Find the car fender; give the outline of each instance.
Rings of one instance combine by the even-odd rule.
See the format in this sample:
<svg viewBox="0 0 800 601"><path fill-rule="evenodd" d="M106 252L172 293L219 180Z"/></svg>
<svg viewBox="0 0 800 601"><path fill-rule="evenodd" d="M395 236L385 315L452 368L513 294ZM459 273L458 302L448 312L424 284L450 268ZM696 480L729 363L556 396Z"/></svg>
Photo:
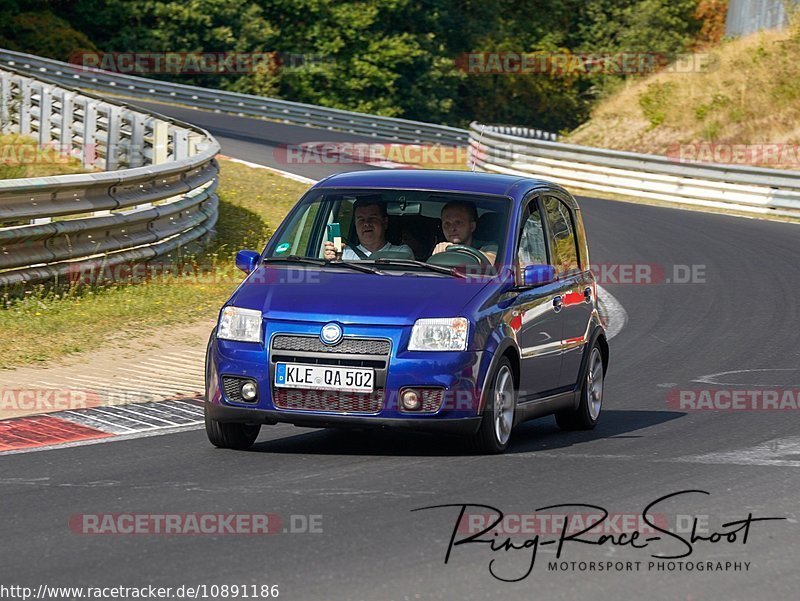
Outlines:
<svg viewBox="0 0 800 601"><path fill-rule="evenodd" d="M605 331L602 325L596 324L585 346L580 368L580 374L579 385L576 390L575 399L573 409L577 409L580 403L582 390L585 382L585 376L588 365L590 351L598 340L602 338L601 347L601 354L603 358L604 376L607 371L609 360L609 349Z"/></svg>
<svg viewBox="0 0 800 601"><path fill-rule="evenodd" d="M518 358L521 354L516 338L514 330L505 321L501 321L497 328L493 330L491 335L487 338L486 345L486 349L480 367L482 376L481 381L480 401L478 411L480 413L484 410L486 399L486 388L489 383L489 379L500 360L509 348L513 348ZM519 375L520 365L518 364L513 367Z"/></svg>

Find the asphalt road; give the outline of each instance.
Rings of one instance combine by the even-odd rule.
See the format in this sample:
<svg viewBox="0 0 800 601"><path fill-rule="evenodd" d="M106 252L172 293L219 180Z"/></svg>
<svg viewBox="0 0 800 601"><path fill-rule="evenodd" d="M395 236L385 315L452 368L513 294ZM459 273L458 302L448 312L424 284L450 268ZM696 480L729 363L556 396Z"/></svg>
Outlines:
<svg viewBox="0 0 800 601"><path fill-rule="evenodd" d="M208 129L222 145L222 153L229 156L295 173L317 180L337 172L358 169L373 169L378 168L364 164L343 164L340 158L297 151L296 145L313 142L341 143L345 142L378 143L382 141L378 138L283 124L225 114L167 105L160 103L148 103L132 100L127 103L166 115ZM295 149L295 154L286 152L287 145Z"/></svg>
<svg viewBox="0 0 800 601"><path fill-rule="evenodd" d="M286 425L266 427L252 452L219 451L211 447L200 430L153 437L0 457L3 511L0 581L7 584L116 585L278 584L281 599L315 600L454 599L791 599L799 594L797 501L800 496L800 426L796 411L727 412L683 411L666 404L671 389L702 389L701 377L741 389L777 385L799 388L797 287L800 277L798 226L582 198L593 264L648 265L669 280L695 265L695 283L613 283L616 269L603 284L626 308L630 321L612 342L602 421L593 433L561 433L551 417L520 426L506 455L487 457L465 453L457 440L410 434L360 434L299 429ZM733 530L720 525L748 517L784 517L788 520L752 523L746 542L697 542L689 561L750 562L748 571L647 570L652 554L683 554L687 546L667 536L643 549L565 542L561 561L641 561L641 571L548 571L548 562L555 560L555 547L542 545L531 575L517 582L501 582L488 571L510 580L526 574L531 550L492 551L483 543L455 547L446 566L444 560L458 508L411 510L439 504L483 503L509 513L530 513L546 505L583 503L601 506L613 514L640 514L652 500L687 489L706 490L665 501L652 510L673 527L682 515L707 516L710 532ZM136 536L75 534L67 525L75 513L165 513L226 512L275 512L288 524L291 515L322 516L320 533L281 532L270 536ZM232 117L158 106L160 111L203 125L222 141L224 154L269 164L273 146L319 133Z"/></svg>

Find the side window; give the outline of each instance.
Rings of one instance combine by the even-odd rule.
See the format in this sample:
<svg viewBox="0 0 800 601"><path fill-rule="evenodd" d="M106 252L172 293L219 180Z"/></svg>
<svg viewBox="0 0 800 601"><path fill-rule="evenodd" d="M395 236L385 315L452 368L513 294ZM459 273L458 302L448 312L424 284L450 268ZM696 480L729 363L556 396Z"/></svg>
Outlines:
<svg viewBox="0 0 800 601"><path fill-rule="evenodd" d="M554 265L558 274L580 271L578 249L573 220L568 207L556 197L544 197L543 204L549 228L553 238Z"/></svg>
<svg viewBox="0 0 800 601"><path fill-rule="evenodd" d="M529 204L527 211L530 211L522 225L517 253L517 257L520 267L535 264L548 264L546 250L545 237L540 213L534 201Z"/></svg>

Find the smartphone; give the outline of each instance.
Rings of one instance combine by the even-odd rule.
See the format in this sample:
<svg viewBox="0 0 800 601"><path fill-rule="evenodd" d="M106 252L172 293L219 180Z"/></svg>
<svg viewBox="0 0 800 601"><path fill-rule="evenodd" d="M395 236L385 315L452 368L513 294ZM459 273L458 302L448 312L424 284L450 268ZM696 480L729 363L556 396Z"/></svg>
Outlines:
<svg viewBox="0 0 800 601"><path fill-rule="evenodd" d="M341 228L339 222L335 222L327 225L328 242L329 241L333 243L335 252L338 254L342 252L342 247Z"/></svg>

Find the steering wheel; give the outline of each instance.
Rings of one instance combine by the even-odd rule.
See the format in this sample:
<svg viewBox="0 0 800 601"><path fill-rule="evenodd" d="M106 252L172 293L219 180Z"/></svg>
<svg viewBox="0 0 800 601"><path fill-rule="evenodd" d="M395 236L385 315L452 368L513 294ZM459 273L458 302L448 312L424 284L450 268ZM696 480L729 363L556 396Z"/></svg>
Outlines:
<svg viewBox="0 0 800 601"><path fill-rule="evenodd" d="M492 264L486 256L480 251L470 246L458 244L451 244L446 248L446 252L453 252L466 255L476 259L482 268L491 268Z"/></svg>

